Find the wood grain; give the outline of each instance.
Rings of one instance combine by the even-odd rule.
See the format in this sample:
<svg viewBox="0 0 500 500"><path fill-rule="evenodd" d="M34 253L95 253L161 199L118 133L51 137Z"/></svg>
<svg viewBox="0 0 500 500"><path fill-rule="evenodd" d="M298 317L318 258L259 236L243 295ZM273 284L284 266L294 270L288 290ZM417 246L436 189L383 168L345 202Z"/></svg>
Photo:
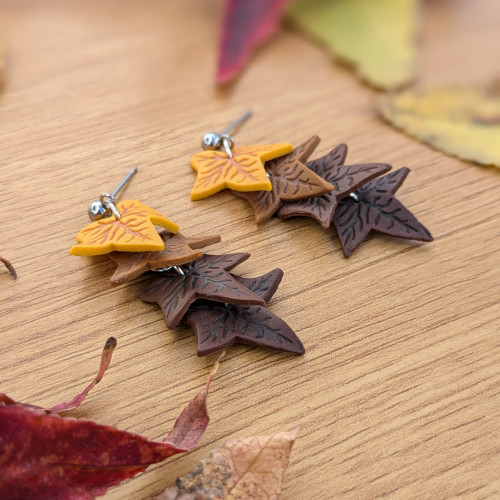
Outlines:
<svg viewBox="0 0 500 500"><path fill-rule="evenodd" d="M252 252L252 257L237 269L244 278L262 274L279 265L286 274L269 308L293 326L305 345L306 355L297 357L240 346L231 347L217 374L209 400L212 422L199 450L149 469L145 474L108 491L107 499L151 498L193 467L212 448L230 438L301 428L285 480L284 499L374 498L496 498L500 497L499 386L499 171L453 160L395 131L378 119L371 104L373 92L355 80L348 70L331 64L328 56L294 32L283 29L233 86L216 92L212 84L221 7L220 1L114 0L5 2L0 2L0 36L8 49L4 88L0 101L1 254L13 262L20 276L15 283L5 269L0 269L0 310L1 390L19 400L47 406L71 397L93 377L105 339L114 334L119 342L109 373L75 414L157 439L165 436L181 409L204 384L214 358L197 358L195 337L186 326L167 332L160 309L138 300L145 278L112 289L108 281L115 265L104 257L80 258L67 254L76 234L87 222L87 203L113 187L134 164L140 169L124 196L142 201L178 223L186 236L221 234L223 241L213 247L213 253ZM431 231L436 240L428 245L373 235L346 261L335 236L309 220L271 221L258 228L249 204L226 193L194 203L188 197L195 178L188 158L198 151L202 133L222 128L249 107L255 115L235 136L237 144L300 143L315 133L323 139L316 153L320 156L342 141L349 144L348 162L384 162L413 171L397 195ZM498 1L425 2L419 68L422 85L455 82L484 84L499 75L498 49L500 22Z"/></svg>

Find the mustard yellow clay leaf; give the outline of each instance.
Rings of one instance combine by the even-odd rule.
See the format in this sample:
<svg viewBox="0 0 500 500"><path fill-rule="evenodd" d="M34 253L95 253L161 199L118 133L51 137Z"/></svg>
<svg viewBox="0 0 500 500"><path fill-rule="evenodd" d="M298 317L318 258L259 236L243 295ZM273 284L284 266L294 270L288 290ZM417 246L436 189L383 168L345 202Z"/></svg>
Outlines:
<svg viewBox="0 0 500 500"><path fill-rule="evenodd" d="M298 431L276 433L270 436L258 436L239 438L226 442L223 446L213 451L191 472L181 478L177 479L176 485L164 491L156 500L268 500L280 498L283 477L287 467L290 453Z"/></svg>
<svg viewBox="0 0 500 500"><path fill-rule="evenodd" d="M165 243L156 230L155 224L177 234L178 226L158 212L136 200L127 200L117 204L116 207L121 216L119 220L112 216L91 223L78 233L76 237L78 244L69 249L72 255L90 256L107 254L113 251L128 252L160 251L165 248Z"/></svg>
<svg viewBox="0 0 500 500"><path fill-rule="evenodd" d="M379 89L395 89L407 84L414 78L416 53L415 44L418 20L418 0L298 0L292 4L288 14L288 20L298 28L321 43L343 62L354 67L359 76L369 84Z"/></svg>
<svg viewBox="0 0 500 500"><path fill-rule="evenodd" d="M265 145L251 145L234 148L231 158L223 151L206 151L198 153L191 158L191 166L197 173L196 181L191 193L191 200L197 200L205 198L227 188L237 191L271 191L272 186L264 167L264 162L292 152L292 145L287 143Z"/></svg>
<svg viewBox="0 0 500 500"><path fill-rule="evenodd" d="M435 148L453 156L483 164L500 166L500 92L492 89L488 91L471 88L442 88L423 91L410 90L395 94L380 96L376 101L376 105L381 114L389 123Z"/></svg>

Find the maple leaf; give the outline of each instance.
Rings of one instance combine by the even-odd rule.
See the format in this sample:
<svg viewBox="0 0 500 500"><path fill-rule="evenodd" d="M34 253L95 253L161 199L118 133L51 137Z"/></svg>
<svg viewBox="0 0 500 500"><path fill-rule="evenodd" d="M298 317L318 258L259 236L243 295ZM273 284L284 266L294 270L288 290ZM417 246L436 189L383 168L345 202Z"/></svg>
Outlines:
<svg viewBox="0 0 500 500"><path fill-rule="evenodd" d="M312 136L309 140L297 147L290 153L265 163L265 167L272 184L272 191L246 192L233 192L237 197L247 200L251 205L255 213L255 219L258 225L268 220L282 206L284 201L294 201L321 195L331 191L335 188L303 164L310 156L320 141L319 136Z"/></svg>
<svg viewBox="0 0 500 500"><path fill-rule="evenodd" d="M377 231L391 236L422 241L432 241L433 239L429 231L393 196L409 173L409 168L402 168L396 171L367 183L357 190L355 194L359 202L351 198L346 198L340 202L333 219L333 223L341 244L345 257L349 256L358 245L364 240L371 230Z"/></svg>
<svg viewBox="0 0 500 500"><path fill-rule="evenodd" d="M376 105L382 116L391 124L435 148L453 156L487 165L495 165L500 168L500 92L497 84L488 89L482 89L471 87L440 88L415 91L410 90L377 98Z"/></svg>
<svg viewBox="0 0 500 500"><path fill-rule="evenodd" d="M144 302L157 303L161 307L168 328L172 329L176 327L188 309L191 303L202 298L220 302L239 304L256 304L265 305L264 300L241 284L227 272L248 258L251 254L243 253L222 255L210 255L206 254L198 260L191 262L182 268L184 274L180 274L175 271L169 271L154 279L150 283L143 291L140 297Z"/></svg>
<svg viewBox="0 0 500 500"><path fill-rule="evenodd" d="M160 235L165 245L165 249L159 252L112 252L108 254L109 258L117 264L117 268L111 278L111 284L114 286L127 282L150 270L185 264L195 260L201 257L203 253L200 249L206 246L220 242L221 238L217 235L204 237L193 238L187 237L179 233L174 234L163 230Z"/></svg>
<svg viewBox="0 0 500 500"><path fill-rule="evenodd" d="M306 166L322 177L329 183L334 186L334 190L323 195L291 203L287 203L279 210L278 215L281 219L287 219L291 217L302 216L313 218L326 230L330 225L339 200L344 198L364 183L391 169L390 165L379 163L373 163L346 165L344 163L347 153L347 145L341 144L325 155L307 163Z"/></svg>
<svg viewBox="0 0 500 500"><path fill-rule="evenodd" d="M17 278L17 273L14 267L9 260L6 259L1 256L0 257L0 262L2 262L6 267L13 279L16 280Z"/></svg>
<svg viewBox="0 0 500 500"><path fill-rule="evenodd" d="M211 373L206 386L187 406L176 421L172 430L162 442L149 441L144 437L90 421L59 417L56 413L78 407L90 388L99 381L107 367L116 341L110 339L106 344L98 377L87 389L67 403L61 403L48 410L28 404L17 403L4 394L0 395L0 417L2 424L0 428L0 463L2 467L0 478L0 497L15 500L29 499L34 500L64 500L71 498L82 500L90 500L105 493L108 488L145 470L149 465L162 461L170 456L193 449L205 432L209 419L206 408L206 399L211 382L218 367L218 360Z"/></svg>
<svg viewBox="0 0 500 500"><path fill-rule="evenodd" d="M226 83L235 77L242 69L250 57L254 49L273 35L279 25L285 9L290 0L254 0L250 2L246 0L227 0L225 8L222 34L219 52L219 57L216 80L218 84Z"/></svg>
<svg viewBox="0 0 500 500"><path fill-rule="evenodd" d="M200 299L190 306L184 320L195 332L198 344L198 355L203 356L224 349L234 343L254 345L297 354L304 354L304 348L300 340L289 326L280 318L264 307L259 305L238 305L219 303ZM267 303L274 294L283 276L283 271L278 268L266 274L252 279L233 276L237 281L261 297Z"/></svg>
<svg viewBox="0 0 500 500"><path fill-rule="evenodd" d="M160 226L174 233L178 232L178 226L158 212L136 200L126 200L117 204L116 207L121 216L119 220L112 216L91 223L78 233L76 237L79 244L74 246L70 250L70 254L89 256L107 254L114 250L126 252L159 251L164 250L164 243L155 228L155 224Z"/></svg>
<svg viewBox="0 0 500 500"><path fill-rule="evenodd" d="M284 474L288 465L289 457L297 435L297 430L290 432L283 432L268 436L240 437L224 443L221 447L210 452L208 456L201 461L195 469L176 481L176 485L167 489L156 500L228 500L232 499L247 500L277 499L280 497Z"/></svg>
<svg viewBox="0 0 500 500"><path fill-rule="evenodd" d="M270 191L272 187L264 167L264 162L292 152L292 145L285 143L280 144L264 145L259 146L253 145L238 147L232 150L232 158L222 151L204 151L191 157L191 166L197 173L196 181L191 194L191 200L197 200L205 198L227 188L237 191L250 191L265 190Z"/></svg>

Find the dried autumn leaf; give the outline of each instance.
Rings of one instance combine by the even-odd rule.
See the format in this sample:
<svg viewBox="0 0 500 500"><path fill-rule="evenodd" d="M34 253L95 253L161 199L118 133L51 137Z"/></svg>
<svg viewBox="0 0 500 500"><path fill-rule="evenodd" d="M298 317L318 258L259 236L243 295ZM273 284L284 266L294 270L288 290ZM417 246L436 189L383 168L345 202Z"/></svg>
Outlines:
<svg viewBox="0 0 500 500"><path fill-rule="evenodd" d="M0 257L0 262L2 262L6 267L13 279L16 280L17 278L17 273L14 267L9 260L6 259L1 256Z"/></svg>
<svg viewBox="0 0 500 500"><path fill-rule="evenodd" d="M206 458L201 461L195 469L183 477L177 479L176 485L165 490L156 500L251 500L276 499L280 497L284 474L288 465L289 456L297 435L296 431L279 433L269 436L258 436L238 438L228 441L221 447L211 452Z"/></svg>
<svg viewBox="0 0 500 500"><path fill-rule="evenodd" d="M493 86L490 90L484 91L472 88L454 88L430 89L425 91L411 90L391 95L380 96L376 101L376 105L381 114L389 123L435 148L453 156L487 165L494 165L500 168L500 92Z"/></svg>
<svg viewBox="0 0 500 500"><path fill-rule="evenodd" d="M361 78L374 87L385 89L393 89L409 83L414 78L416 50L415 43L417 28L419 0L297 0L286 14L291 23L318 41L344 62L354 67Z"/></svg>
<svg viewBox="0 0 500 500"><path fill-rule="evenodd" d="M163 250L165 245L155 228L155 223L173 233L177 232L180 227L158 212L136 200L127 200L117 204L116 207L122 217L118 220L112 216L91 223L77 234L76 238L79 244L74 246L70 250L70 254L86 256L101 255L116 251L130 252L159 251Z"/></svg>
<svg viewBox="0 0 500 500"><path fill-rule="evenodd" d="M27 498L31 500L64 500L70 498L82 500L90 500L105 493L108 488L143 471L151 464L159 462L173 455L192 449L203 435L209 420L206 408L206 397L212 380L218 366L218 361L211 373L205 389L199 393L183 411L166 439L160 442L150 441L143 437L90 421L59 417L57 413L75 408L82 402L88 392L102 377L109 363L116 340L109 339L104 350L98 375L87 389L67 403L61 403L48 410L28 404L17 403L6 395L0 394L0 441L3 445L0 449L0 498L20 500Z"/></svg>
<svg viewBox="0 0 500 500"><path fill-rule="evenodd" d="M269 191L273 188L264 167L264 162L292 152L292 145L285 143L267 145L252 145L239 147L232 150L232 158L222 151L204 151L191 157L191 166L197 173L196 181L191 193L191 200L198 200L212 195L226 188L236 191L253 191L264 190Z"/></svg>
<svg viewBox="0 0 500 500"><path fill-rule="evenodd" d="M285 9L290 0L227 0L224 13L223 28L219 52L219 58L216 79L217 84L223 84L233 79L241 70L247 62L255 48L260 45L272 36L279 26Z"/></svg>

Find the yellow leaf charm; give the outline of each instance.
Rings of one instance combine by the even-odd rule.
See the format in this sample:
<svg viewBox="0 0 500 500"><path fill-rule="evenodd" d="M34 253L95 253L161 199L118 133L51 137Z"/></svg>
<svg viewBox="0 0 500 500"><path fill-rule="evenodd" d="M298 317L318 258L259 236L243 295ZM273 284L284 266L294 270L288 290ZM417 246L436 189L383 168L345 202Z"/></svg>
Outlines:
<svg viewBox="0 0 500 500"><path fill-rule="evenodd" d="M121 216L119 221L113 216L93 222L78 233L76 237L79 244L74 246L70 250L70 254L84 256L102 255L115 251L131 252L160 251L165 248L164 242L155 228L155 224L164 228L175 234L180 227L156 211L136 200L127 200L117 204L116 207Z"/></svg>
<svg viewBox="0 0 500 500"><path fill-rule="evenodd" d="M264 167L264 162L292 152L292 145L285 143L259 146L252 145L234 148L231 158L224 151L205 151L194 155L191 159L191 166L197 173L197 178L191 194L191 200L199 200L210 196L226 188L236 191L272 191L272 186Z"/></svg>
<svg viewBox="0 0 500 500"><path fill-rule="evenodd" d="M384 118L398 128L439 150L466 160L471 160L483 164L500 166L500 92L493 87L489 92L478 89L464 87L454 88L430 89L426 91L410 90L393 95L381 96L375 103Z"/></svg>
<svg viewBox="0 0 500 500"><path fill-rule="evenodd" d="M419 0L298 0L291 5L287 18L297 27L308 35L317 40L342 61L354 67L361 78L374 87L385 89L394 89L410 82L415 77L416 41Z"/></svg>

